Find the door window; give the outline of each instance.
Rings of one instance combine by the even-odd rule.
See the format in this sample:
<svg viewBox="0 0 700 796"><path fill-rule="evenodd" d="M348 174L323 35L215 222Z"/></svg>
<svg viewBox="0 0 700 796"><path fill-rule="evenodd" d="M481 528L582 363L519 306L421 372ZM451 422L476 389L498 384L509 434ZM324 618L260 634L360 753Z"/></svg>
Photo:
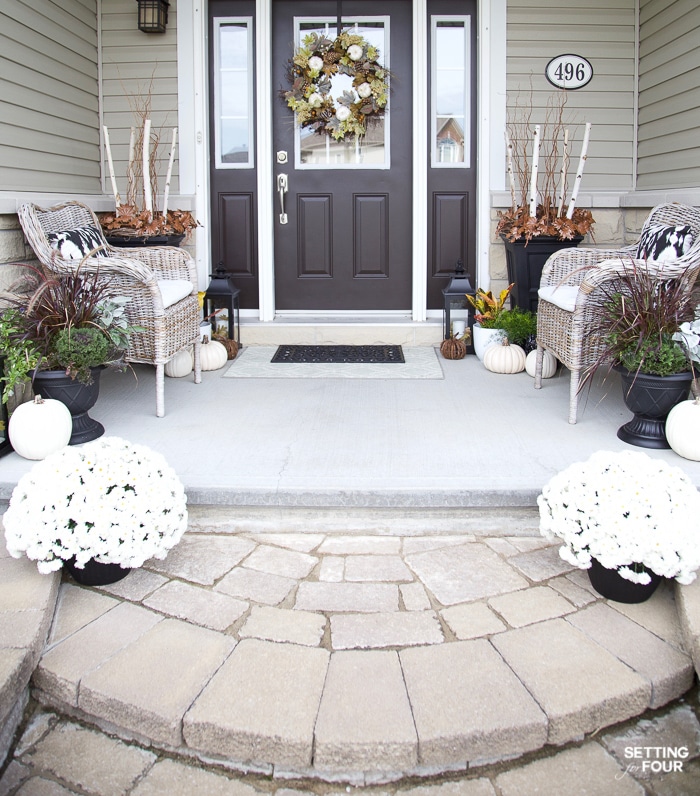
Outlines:
<svg viewBox="0 0 700 796"><path fill-rule="evenodd" d="M326 135L320 135L308 129L302 129L295 123L295 166L302 169L347 168L390 169L389 133L390 123L389 101L386 112L381 119L373 119L367 130L367 135L360 139L355 136L347 140L337 141ZM380 63L389 70L389 17L373 17L353 18L343 17L343 30L349 30L361 36L378 50ZM314 33L333 39L338 35L336 17L321 18L295 17L295 40L298 47L307 35ZM334 75L331 92L334 97L340 96L344 90L351 88L351 78L346 75Z"/></svg>
<svg viewBox="0 0 700 796"><path fill-rule="evenodd" d="M433 16L431 20L431 110L431 167L436 168L468 168L470 164L469 135L464 132L470 130L470 88L471 78L469 72L471 59L470 50L470 16Z"/></svg>
<svg viewBox="0 0 700 796"><path fill-rule="evenodd" d="M214 66L215 132L215 166L221 169L254 168L253 101L253 72L252 17L234 18L214 18Z"/></svg>

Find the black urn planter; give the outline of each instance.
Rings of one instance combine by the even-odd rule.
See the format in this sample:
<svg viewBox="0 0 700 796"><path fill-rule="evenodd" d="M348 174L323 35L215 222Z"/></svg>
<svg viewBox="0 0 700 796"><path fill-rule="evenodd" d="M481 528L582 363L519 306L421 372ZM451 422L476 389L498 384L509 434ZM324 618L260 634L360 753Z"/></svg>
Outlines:
<svg viewBox="0 0 700 796"><path fill-rule="evenodd" d="M87 586L97 586L106 585L118 582L127 576L131 570L130 568L123 568L120 564L112 563L102 563L91 559L86 562L84 568L78 568L75 563L75 559L71 559L64 562L64 567L69 573L76 583Z"/></svg>
<svg viewBox="0 0 700 796"><path fill-rule="evenodd" d="M554 253L562 249L576 247L583 240L583 236L579 236L566 240L553 236L542 236L534 237L528 242L523 238L511 241L501 234L505 247L508 278L508 283L514 283L514 287L511 293L511 306L536 312L538 304L538 292L543 268L548 258Z"/></svg>
<svg viewBox="0 0 700 796"><path fill-rule="evenodd" d="M688 371L666 376L657 376L629 371L621 366L615 366L622 379L623 398L628 409L634 414L634 418L622 426L617 433L618 438L625 442L636 446L654 449L670 449L665 433L665 423L668 415L673 407L687 399L692 381L692 373Z"/></svg>
<svg viewBox="0 0 700 796"><path fill-rule="evenodd" d="M94 406L99 394L100 376L104 366L91 368L92 383L88 385L82 383L77 379L73 379L61 370L35 371L33 375L33 387L35 394L39 394L44 398L54 399L60 401L66 405L72 415L72 433L69 441L70 445L81 444L98 438L104 434L105 430L103 425L89 416L88 411Z"/></svg>
<svg viewBox="0 0 700 796"><path fill-rule="evenodd" d="M593 587L601 596L614 601L629 604L634 604L643 602L650 598L662 580L661 576L641 565L631 565L635 571L644 571L648 573L651 579L649 584L642 584L636 583L622 577L616 569L609 569L603 566L597 559L593 558L588 573L589 579Z"/></svg>

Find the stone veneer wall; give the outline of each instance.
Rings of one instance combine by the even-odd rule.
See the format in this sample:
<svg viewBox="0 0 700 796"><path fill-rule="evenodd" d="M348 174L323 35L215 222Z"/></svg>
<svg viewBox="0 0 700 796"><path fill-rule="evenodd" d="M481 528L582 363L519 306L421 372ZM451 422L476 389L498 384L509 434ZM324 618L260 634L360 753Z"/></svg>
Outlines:
<svg viewBox="0 0 700 796"><path fill-rule="evenodd" d="M14 281L18 274L18 270L7 264L36 260L34 253L26 241L16 214L0 214L0 290L4 290Z"/></svg>
<svg viewBox="0 0 700 796"><path fill-rule="evenodd" d="M597 208L591 208L596 223L593 230L594 237L586 236L580 246L590 248L616 248L631 245L637 241L642 227L652 208L645 209L635 208ZM498 218L498 207L491 209L491 233L492 237L489 254L489 270L491 282L490 290L499 291L508 285L507 277L505 249L500 238L496 236L495 231Z"/></svg>

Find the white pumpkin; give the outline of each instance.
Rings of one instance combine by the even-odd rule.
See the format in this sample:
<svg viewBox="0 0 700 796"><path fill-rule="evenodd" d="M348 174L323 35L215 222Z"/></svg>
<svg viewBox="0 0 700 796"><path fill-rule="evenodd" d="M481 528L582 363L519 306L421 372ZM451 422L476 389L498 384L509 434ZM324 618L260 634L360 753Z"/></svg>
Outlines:
<svg viewBox="0 0 700 796"><path fill-rule="evenodd" d="M542 370L542 378L550 378L554 376L557 370L558 361L554 355L548 350L544 350ZM525 366L526 371L530 376L534 378L536 374L536 364L537 350L533 350L527 354Z"/></svg>
<svg viewBox="0 0 700 796"><path fill-rule="evenodd" d="M483 365L490 371L497 373L511 374L520 372L525 369L526 356L523 348L517 345L511 345L506 337L504 338L501 345L492 345L487 348L484 354Z"/></svg>
<svg viewBox="0 0 700 796"><path fill-rule="evenodd" d="M193 355L192 348L190 347L177 352L164 366L165 376L177 378L189 375L193 369Z"/></svg>
<svg viewBox="0 0 700 796"><path fill-rule="evenodd" d="M203 339L201 347L201 367L202 371L208 371L220 369L228 362L228 356L226 348L223 344L216 341L211 341L206 335Z"/></svg>
<svg viewBox="0 0 700 796"><path fill-rule="evenodd" d="M667 440L673 451L683 458L695 461L700 461L700 399L690 399L682 402L672 408L666 420L665 431Z"/></svg>
<svg viewBox="0 0 700 796"><path fill-rule="evenodd" d="M38 394L34 400L17 406L9 419L8 430L9 439L15 451L24 458L32 460L41 460L68 445L72 432L72 419L70 411L62 402L52 399L43 399Z"/></svg>

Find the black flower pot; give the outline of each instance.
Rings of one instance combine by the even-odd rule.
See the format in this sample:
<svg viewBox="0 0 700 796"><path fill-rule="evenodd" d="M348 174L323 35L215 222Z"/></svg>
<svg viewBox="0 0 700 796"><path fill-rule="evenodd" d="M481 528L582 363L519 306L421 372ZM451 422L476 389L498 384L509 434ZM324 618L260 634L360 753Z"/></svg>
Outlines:
<svg viewBox="0 0 700 796"><path fill-rule="evenodd" d="M506 235L500 234L505 246L508 278L508 283L515 283L511 295L511 305L526 310L536 312L538 304L538 292L543 268L549 256L562 249L576 247L583 240L583 236L579 236L566 240L553 236L542 236L534 237L528 242L523 238L512 241L507 240Z"/></svg>
<svg viewBox="0 0 700 796"><path fill-rule="evenodd" d="M112 246L120 248L126 248L146 246L172 246L179 247L186 235L182 234L160 235L124 235L113 234L105 236L106 241Z"/></svg>
<svg viewBox="0 0 700 796"><path fill-rule="evenodd" d="M121 567L121 565L112 563L103 563L92 560L86 562L84 568L78 568L75 563L75 559L71 559L64 562L64 567L75 581L79 584L87 586L98 586L111 584L120 581L128 575L131 569Z"/></svg>
<svg viewBox="0 0 700 796"><path fill-rule="evenodd" d="M650 584L639 584L622 577L616 569L608 569L593 557L588 573L589 579L594 589L602 596L613 601L630 604L641 603L650 598L662 580L661 576L641 565L631 565L637 571L645 571L651 576Z"/></svg>
<svg viewBox="0 0 700 796"><path fill-rule="evenodd" d="M99 394L99 382L103 366L91 368L92 383L88 385L82 383L77 379L73 379L63 371L54 370L42 371L35 371L33 377L33 387L35 394L39 394L43 397L60 401L66 405L72 415L72 433L69 441L70 445L81 444L95 439L103 435L105 430L103 425L89 416L88 411L94 406Z"/></svg>
<svg viewBox="0 0 700 796"><path fill-rule="evenodd" d="M692 377L691 371L664 376L656 376L629 371L618 365L615 369L621 374L624 401L628 409L634 414L634 418L619 429L616 436L623 441L636 446L657 449L670 449L665 433L665 421L672 408L688 398Z"/></svg>

